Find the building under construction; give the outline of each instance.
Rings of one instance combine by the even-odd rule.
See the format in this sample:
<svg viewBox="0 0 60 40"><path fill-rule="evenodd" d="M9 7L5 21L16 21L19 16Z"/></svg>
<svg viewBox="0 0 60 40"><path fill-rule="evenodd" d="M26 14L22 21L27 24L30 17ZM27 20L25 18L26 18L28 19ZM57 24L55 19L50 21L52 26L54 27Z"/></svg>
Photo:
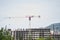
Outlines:
<svg viewBox="0 0 60 40"><path fill-rule="evenodd" d="M35 39L42 37L46 38L50 36L50 29L40 29L34 28L36 29L29 29L17 30L13 31L14 40L29 40L29 36L32 40L37 40ZM29 34L29 30L31 30L30 32Z"/></svg>

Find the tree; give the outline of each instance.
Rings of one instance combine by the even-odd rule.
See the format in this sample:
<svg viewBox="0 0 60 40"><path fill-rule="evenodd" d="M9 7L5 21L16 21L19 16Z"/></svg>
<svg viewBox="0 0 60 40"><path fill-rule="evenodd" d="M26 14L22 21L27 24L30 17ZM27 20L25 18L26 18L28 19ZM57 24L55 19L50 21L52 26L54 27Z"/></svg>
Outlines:
<svg viewBox="0 0 60 40"><path fill-rule="evenodd" d="M45 40L42 36L41 38L37 38L37 40Z"/></svg>
<svg viewBox="0 0 60 40"><path fill-rule="evenodd" d="M0 34L0 40L13 40L13 38L10 34L9 36L9 32L6 30L2 28L1 27Z"/></svg>
<svg viewBox="0 0 60 40"><path fill-rule="evenodd" d="M44 40L55 40L53 38L49 37Z"/></svg>

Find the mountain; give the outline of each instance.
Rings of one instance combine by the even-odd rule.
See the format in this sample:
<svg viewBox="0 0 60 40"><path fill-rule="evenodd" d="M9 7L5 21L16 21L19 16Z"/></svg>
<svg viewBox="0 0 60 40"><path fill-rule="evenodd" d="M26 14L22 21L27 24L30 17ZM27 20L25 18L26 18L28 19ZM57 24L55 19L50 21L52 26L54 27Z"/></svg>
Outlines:
<svg viewBox="0 0 60 40"><path fill-rule="evenodd" d="M52 24L46 27L46 28L50 28L52 30L56 31L60 31L60 23L55 23L53 24Z"/></svg>

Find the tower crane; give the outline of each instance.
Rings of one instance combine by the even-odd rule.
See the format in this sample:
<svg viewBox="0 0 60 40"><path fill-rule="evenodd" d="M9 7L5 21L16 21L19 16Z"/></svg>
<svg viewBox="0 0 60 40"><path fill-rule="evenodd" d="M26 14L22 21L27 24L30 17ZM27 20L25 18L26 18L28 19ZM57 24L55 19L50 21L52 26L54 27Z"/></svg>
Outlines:
<svg viewBox="0 0 60 40"><path fill-rule="evenodd" d="M28 18L29 22L29 27L31 27L31 18L37 17L40 18L40 14L39 16L31 16L19 17L8 17L9 19L14 18L12 19L17 18Z"/></svg>

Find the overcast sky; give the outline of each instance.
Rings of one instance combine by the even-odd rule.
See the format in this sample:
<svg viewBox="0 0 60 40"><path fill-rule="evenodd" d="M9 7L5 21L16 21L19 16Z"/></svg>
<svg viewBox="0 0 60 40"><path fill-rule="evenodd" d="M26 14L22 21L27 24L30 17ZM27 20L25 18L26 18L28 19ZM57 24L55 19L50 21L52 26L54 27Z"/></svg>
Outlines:
<svg viewBox="0 0 60 40"><path fill-rule="evenodd" d="M10 19L5 17L23 17L31 15L37 16L40 15L41 17L42 18L35 17L37 18L32 18L31 23L31 27L34 28L46 27L47 26L54 23L59 23L60 21L60 0L0 0L0 27L5 27L6 24L7 26L7 28L15 29L20 28L29 28L29 22L27 18L14 18Z"/></svg>

